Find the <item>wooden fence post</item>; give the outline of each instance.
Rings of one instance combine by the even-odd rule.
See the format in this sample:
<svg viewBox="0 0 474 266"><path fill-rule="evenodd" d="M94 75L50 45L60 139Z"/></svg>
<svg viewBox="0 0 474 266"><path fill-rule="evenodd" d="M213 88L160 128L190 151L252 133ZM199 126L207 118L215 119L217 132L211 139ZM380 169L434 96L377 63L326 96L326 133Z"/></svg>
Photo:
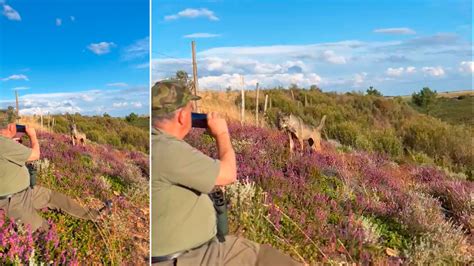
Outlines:
<svg viewBox="0 0 474 266"><path fill-rule="evenodd" d="M245 87L244 78L245 77L241 76L241 125L243 125L245 117Z"/></svg>
<svg viewBox="0 0 474 266"><path fill-rule="evenodd" d="M257 83L256 86L256 114L255 112L256 116L256 126L259 127L259 114L258 116L259 112L259 83Z"/></svg>

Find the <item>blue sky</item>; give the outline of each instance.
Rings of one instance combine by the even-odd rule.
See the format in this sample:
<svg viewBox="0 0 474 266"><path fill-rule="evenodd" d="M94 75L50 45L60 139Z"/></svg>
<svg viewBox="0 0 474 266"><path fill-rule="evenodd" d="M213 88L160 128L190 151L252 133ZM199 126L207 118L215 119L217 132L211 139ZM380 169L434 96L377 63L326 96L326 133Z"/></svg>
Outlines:
<svg viewBox="0 0 474 266"><path fill-rule="evenodd" d="M342 1L338 0L326 1L295 0L291 1L255 1L243 0L187 1L153 0L152 13L152 79L156 80L171 76L178 68L192 73L190 40L196 40L200 88L208 89L241 88L240 75L244 77L246 88L253 88L256 82L265 87L284 86L294 83L307 87L312 84L316 84L326 91L364 91L370 86L374 86L387 95L401 95L410 94L426 86L439 91L463 90L472 89L472 76L474 68L472 58L472 2L463 0L445 1L434 0L424 1Z"/></svg>
<svg viewBox="0 0 474 266"><path fill-rule="evenodd" d="M18 90L20 97L20 109L24 114L77 112L88 115L108 113L114 116L123 116L133 112L141 114L148 114L149 102L149 2L145 0L87 0L37 1L15 0L0 0L0 108L10 105L14 99L14 91Z"/></svg>

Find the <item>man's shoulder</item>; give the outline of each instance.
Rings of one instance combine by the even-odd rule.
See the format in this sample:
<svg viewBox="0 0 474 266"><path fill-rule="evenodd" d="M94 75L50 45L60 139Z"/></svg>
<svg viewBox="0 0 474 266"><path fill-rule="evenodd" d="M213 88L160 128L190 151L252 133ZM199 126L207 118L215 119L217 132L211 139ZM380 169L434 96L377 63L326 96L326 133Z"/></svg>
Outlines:
<svg viewBox="0 0 474 266"><path fill-rule="evenodd" d="M0 136L0 145L5 146L10 146L17 147L15 146L20 146L22 145L18 143L13 140L13 139L2 136Z"/></svg>
<svg viewBox="0 0 474 266"><path fill-rule="evenodd" d="M183 140L178 139L168 135L162 134L156 134L158 135L153 135L152 139L152 143L155 147L155 145L159 146L160 149L171 149L182 148L186 148L193 149L191 148L193 147Z"/></svg>

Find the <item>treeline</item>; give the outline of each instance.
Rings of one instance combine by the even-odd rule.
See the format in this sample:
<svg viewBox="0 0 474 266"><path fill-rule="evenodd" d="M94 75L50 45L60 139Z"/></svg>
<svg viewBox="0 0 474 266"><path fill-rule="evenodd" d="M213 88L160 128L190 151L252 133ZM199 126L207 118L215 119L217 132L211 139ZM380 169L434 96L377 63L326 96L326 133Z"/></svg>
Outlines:
<svg viewBox="0 0 474 266"><path fill-rule="evenodd" d="M456 172L463 172L469 179L473 179L474 163L472 131L465 125L457 125L449 124L429 115L423 114L414 109L410 103L400 97L386 98L371 90L368 94L358 93L347 93L343 94L331 93L324 93L317 88L301 89L293 87L289 89L277 88L279 89L264 90L260 95L268 94L270 101L266 117L267 122L272 126L276 126L277 117L279 112L290 113L300 116L307 123L316 127L323 115L327 116L326 125L323 131L323 137L334 139L345 145L358 149L388 154L393 160L400 162L433 163ZM255 94L247 94L245 101L247 110L255 113ZM263 110L264 106L263 95L259 102L259 109ZM235 104L240 105L240 96Z"/></svg>
<svg viewBox="0 0 474 266"><path fill-rule="evenodd" d="M86 134L87 139L102 144L108 144L120 149L124 149L148 153L149 149L149 117L139 116L133 113L123 118L112 117L106 114L102 116L83 116L77 113L73 115L53 115L55 122L53 129L54 132L65 134L71 134L70 127L73 120L75 122L78 131ZM38 122L40 121L38 117Z"/></svg>

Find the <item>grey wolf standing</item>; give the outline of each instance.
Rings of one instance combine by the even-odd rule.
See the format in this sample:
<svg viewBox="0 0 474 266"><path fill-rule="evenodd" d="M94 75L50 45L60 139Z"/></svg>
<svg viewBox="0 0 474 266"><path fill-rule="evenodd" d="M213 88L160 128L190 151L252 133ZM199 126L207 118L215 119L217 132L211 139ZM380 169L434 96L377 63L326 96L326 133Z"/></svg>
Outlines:
<svg viewBox="0 0 474 266"><path fill-rule="evenodd" d="M289 115L281 115L278 120L278 127L288 133L290 146L290 153L292 153L294 145L293 141L293 137L296 137L300 144L301 151L303 149L305 140L309 140L308 141L313 151L321 151L321 131L324 126L326 118L326 115L323 116L318 127L313 127L305 124L301 118L291 114Z"/></svg>

